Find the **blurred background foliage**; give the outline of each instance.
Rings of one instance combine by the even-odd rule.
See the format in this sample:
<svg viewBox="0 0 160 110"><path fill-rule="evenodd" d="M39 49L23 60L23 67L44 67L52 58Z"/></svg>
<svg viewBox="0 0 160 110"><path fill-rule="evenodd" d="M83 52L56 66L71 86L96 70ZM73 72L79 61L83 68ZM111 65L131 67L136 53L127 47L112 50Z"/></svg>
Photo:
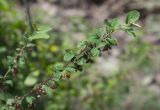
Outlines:
<svg viewBox="0 0 160 110"><path fill-rule="evenodd" d="M111 19L109 18L119 17L123 19L125 14L130 10L136 9L140 11L141 15L141 19L138 23L143 27L137 32L138 38L126 37L124 33L120 32L114 35L118 38L119 45L108 52L104 52L101 58L95 59L95 63L92 65L88 65L83 73L73 73L70 80L60 81L58 89L52 90L48 89L47 94L49 95L39 98L41 99L35 102L35 107L28 109L39 110L160 110L160 30L159 32L160 24L160 0L78 0L29 0L30 4L33 23L42 25L44 24L52 27L52 31L48 34L51 36L49 40L39 40L35 42L36 46L34 48L28 49L20 67L17 74L10 74L5 86L0 81L0 110L4 108L1 107L6 103L7 99L16 96L20 96L28 91L37 83L44 79L51 74L51 65L59 62L63 62L63 58L64 50L69 48L71 49L75 47L77 43L86 39L86 35L101 24L105 18ZM0 0L0 69L0 75L4 75L7 70L7 55L12 56L15 52L16 48L20 47L20 41L22 41L24 33L28 30L25 8L22 0Z"/></svg>

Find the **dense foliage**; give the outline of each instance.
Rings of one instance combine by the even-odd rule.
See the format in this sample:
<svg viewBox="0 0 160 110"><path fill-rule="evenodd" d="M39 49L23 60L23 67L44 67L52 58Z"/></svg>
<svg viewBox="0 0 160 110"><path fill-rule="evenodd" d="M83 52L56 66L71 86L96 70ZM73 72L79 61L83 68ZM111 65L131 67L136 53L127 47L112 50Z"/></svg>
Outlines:
<svg viewBox="0 0 160 110"><path fill-rule="evenodd" d="M33 101L37 99L42 95L47 93L49 88L50 89L55 89L59 80L62 80L70 78L70 75L78 71L82 71L84 66L88 63L92 63L95 56L96 57L101 56L101 52L107 50L111 49L113 45L114 46L117 45L117 40L111 36L113 33L120 30L126 31L129 35L136 37L135 32L134 34L133 26L139 27L140 26L134 23L139 19L139 12L135 11L132 11L128 13L125 24L122 24L118 19L106 20L104 21L104 25L96 30L95 32L90 34L88 40L80 43L74 50L67 49L65 54L64 56L64 60L67 64L60 63L56 64L52 67L53 75L49 76L50 77L46 79L48 80L43 81L38 84L35 85L30 91L19 97L17 95L15 96L10 96L14 98L5 99L7 100L1 99L4 104L1 104L2 109L24 109L26 103L28 103L28 107L32 107L34 105ZM46 33L51 30L51 28L42 26L34 26L34 31L32 32L28 32L24 34L22 39L19 44L20 46L21 47L17 48L13 56L7 56L8 68L7 72L2 75L1 78L1 88L3 92L3 85L5 88L6 84L13 86L13 79L9 79L16 75L18 70L25 64L25 60L27 59L27 49L32 48L34 47L34 43L31 43L35 40L42 39L48 39L49 37L50 36ZM2 8L4 12L6 10L9 8L8 4L4 2L4 3L2 1L1 6L1 10ZM8 32L8 30L4 28L3 27L4 31ZM11 74L12 72L12 77L7 77ZM9 24L9 28L13 24ZM28 81L28 84L33 82ZM30 81L31 77L27 79ZM5 47L4 49L0 49L5 51ZM7 32L6 34L9 36ZM4 5L3 4L6 4L6 6Z"/></svg>
<svg viewBox="0 0 160 110"><path fill-rule="evenodd" d="M134 31L135 27L141 27L135 23L139 18L139 12L135 11L128 12L127 17L121 15L125 18L125 22L118 18L106 20L104 22L98 29L92 29L83 18L77 17L70 18L68 22L67 29L70 31L62 31L64 28L60 22L61 18L54 18L48 23L43 19L47 16L45 11L38 10L33 17L35 24L33 24L33 32L30 31L26 14L26 12L24 17L24 10L14 5L18 4L13 0L9 1L5 0L1 0L0 3L0 56L1 60L0 65L0 110L16 109L51 110L80 110L78 109L87 110L107 110L105 109L113 110L115 109L122 110L130 108L134 110L143 110L160 109L159 104L155 104L160 101L158 95L153 93L148 90L148 85L152 85L155 81L149 83L150 79L144 80L140 79L144 73L148 75L159 72L159 48L155 45L142 41L142 37L144 33L142 30L138 31ZM121 32L126 32L131 36L133 36L135 40L130 42L121 49L119 47L122 41L114 36L121 36ZM81 38L77 35L72 34L75 32L80 32L87 36L87 40L83 39L79 43L73 38ZM116 62L113 58L121 60L118 67L114 67ZM97 64L97 59L104 59L103 63ZM121 52L116 56L110 54L117 51L117 50ZM106 51L107 51L107 58L103 58ZM124 39L134 39L131 37L124 37ZM101 70L100 73L97 69L97 65ZM102 69L108 67L110 71ZM109 72L110 76L106 76ZM138 77L140 80L136 81ZM144 85L141 84L142 81Z"/></svg>

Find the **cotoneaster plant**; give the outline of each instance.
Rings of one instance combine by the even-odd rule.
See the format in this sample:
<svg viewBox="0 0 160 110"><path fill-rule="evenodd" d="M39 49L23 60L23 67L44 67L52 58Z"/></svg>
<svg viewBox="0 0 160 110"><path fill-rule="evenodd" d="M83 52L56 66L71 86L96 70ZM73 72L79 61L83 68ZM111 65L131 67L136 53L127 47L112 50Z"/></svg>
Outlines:
<svg viewBox="0 0 160 110"><path fill-rule="evenodd" d="M35 101L43 95L45 95L47 91L49 88L53 89L57 88L58 84L57 86L59 80L69 79L71 76L71 74L77 71L82 71L84 66L89 63L93 63L93 59L102 55L100 54L104 51L110 50L112 47L117 45L117 40L112 35L116 32L121 30L124 31L130 35L134 37L136 37L135 30L134 32L134 27L140 27L139 25L135 23L139 18L140 17L140 13L138 11L134 10L135 11L130 11L127 15L125 23L122 22L118 19L117 18L109 20L104 20L104 23L102 27L95 29L97 30L93 33L89 34L88 39L78 44L77 47L71 50L67 49L65 54L64 56L64 60L65 64L62 63L58 63L52 66L52 70L53 74L50 76L44 81L40 82L40 83L35 85L31 90L22 96L15 96L14 98L8 99L6 105L2 108L5 108L2 110L9 110L7 109L18 110L23 110L24 108L24 103L28 103L28 107L32 107L33 106ZM16 72L18 68L18 64L24 63L23 62L25 55L24 53L26 48L30 48L35 45L31 42L38 39L48 39L49 37L50 36L46 33L52 29L48 27L44 27L40 26L41 27L34 27L34 29L33 33L26 33L24 36L24 40L25 41L21 42L21 47L16 49L17 51L13 57L9 56L8 58L8 62L9 68L8 70L1 79L5 81L8 74Z"/></svg>

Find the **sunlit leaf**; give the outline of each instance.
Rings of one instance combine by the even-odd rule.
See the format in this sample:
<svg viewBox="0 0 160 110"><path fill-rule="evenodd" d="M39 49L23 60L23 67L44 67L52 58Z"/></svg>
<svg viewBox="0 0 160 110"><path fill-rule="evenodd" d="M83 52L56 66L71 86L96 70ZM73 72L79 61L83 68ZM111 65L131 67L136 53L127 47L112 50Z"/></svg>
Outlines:
<svg viewBox="0 0 160 110"><path fill-rule="evenodd" d="M6 80L4 83L8 85L13 86L13 81L11 80Z"/></svg>
<svg viewBox="0 0 160 110"><path fill-rule="evenodd" d="M126 21L127 24L131 24L137 21L140 17L140 13L138 11L134 10L132 11L130 11L127 16Z"/></svg>
<svg viewBox="0 0 160 110"><path fill-rule="evenodd" d="M64 56L64 61L70 61L75 55L75 53L71 50L66 50L66 52Z"/></svg>
<svg viewBox="0 0 160 110"><path fill-rule="evenodd" d="M93 48L91 51L92 56L95 57L100 56L100 52L101 53L99 49L97 48Z"/></svg>
<svg viewBox="0 0 160 110"><path fill-rule="evenodd" d="M37 77L33 76L34 75L31 75L27 76L27 77L24 82L24 84L28 86L32 86L37 83L37 79L38 81Z"/></svg>
<svg viewBox="0 0 160 110"><path fill-rule="evenodd" d="M88 38L90 42L97 42L98 38L99 39L101 38L96 34L90 34Z"/></svg>
<svg viewBox="0 0 160 110"><path fill-rule="evenodd" d="M84 65L86 63L86 59L82 58L80 58L77 62L78 65Z"/></svg>
<svg viewBox="0 0 160 110"><path fill-rule="evenodd" d="M14 61L14 57L10 56L7 56L7 61L8 65L12 65Z"/></svg>
<svg viewBox="0 0 160 110"><path fill-rule="evenodd" d="M133 37L136 37L136 35L133 29L125 29L125 30L128 34L129 35Z"/></svg>
<svg viewBox="0 0 160 110"><path fill-rule="evenodd" d="M72 67L67 67L65 70L68 72L72 73L76 71L76 69Z"/></svg>
<svg viewBox="0 0 160 110"><path fill-rule="evenodd" d="M12 105L15 101L15 99L11 99L13 98L7 100L7 105Z"/></svg>
<svg viewBox="0 0 160 110"><path fill-rule="evenodd" d="M33 102L36 98L32 96L28 96L27 98L26 96L26 101L30 104L34 103Z"/></svg>
<svg viewBox="0 0 160 110"><path fill-rule="evenodd" d="M117 40L114 38L107 38L107 41L112 45L117 45Z"/></svg>
<svg viewBox="0 0 160 110"><path fill-rule="evenodd" d="M48 26L38 26L37 29L38 27L37 32L38 33L46 33L52 30L52 28Z"/></svg>
<svg viewBox="0 0 160 110"><path fill-rule="evenodd" d="M37 33L33 34L33 35L29 37L30 42L31 41L39 39L49 39L50 37L48 34L44 33Z"/></svg>
<svg viewBox="0 0 160 110"><path fill-rule="evenodd" d="M115 18L116 19L108 20L106 18L105 23L107 27L107 31L112 30L116 30L120 28L120 21L119 20Z"/></svg>

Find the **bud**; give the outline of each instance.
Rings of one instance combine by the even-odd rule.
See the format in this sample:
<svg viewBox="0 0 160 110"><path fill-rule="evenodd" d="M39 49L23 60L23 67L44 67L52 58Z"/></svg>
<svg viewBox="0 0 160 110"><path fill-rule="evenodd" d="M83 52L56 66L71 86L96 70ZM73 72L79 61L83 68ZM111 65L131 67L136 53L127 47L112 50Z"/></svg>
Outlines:
<svg viewBox="0 0 160 110"><path fill-rule="evenodd" d="M132 23L132 25L137 27L140 28L142 27L138 24L134 23Z"/></svg>

